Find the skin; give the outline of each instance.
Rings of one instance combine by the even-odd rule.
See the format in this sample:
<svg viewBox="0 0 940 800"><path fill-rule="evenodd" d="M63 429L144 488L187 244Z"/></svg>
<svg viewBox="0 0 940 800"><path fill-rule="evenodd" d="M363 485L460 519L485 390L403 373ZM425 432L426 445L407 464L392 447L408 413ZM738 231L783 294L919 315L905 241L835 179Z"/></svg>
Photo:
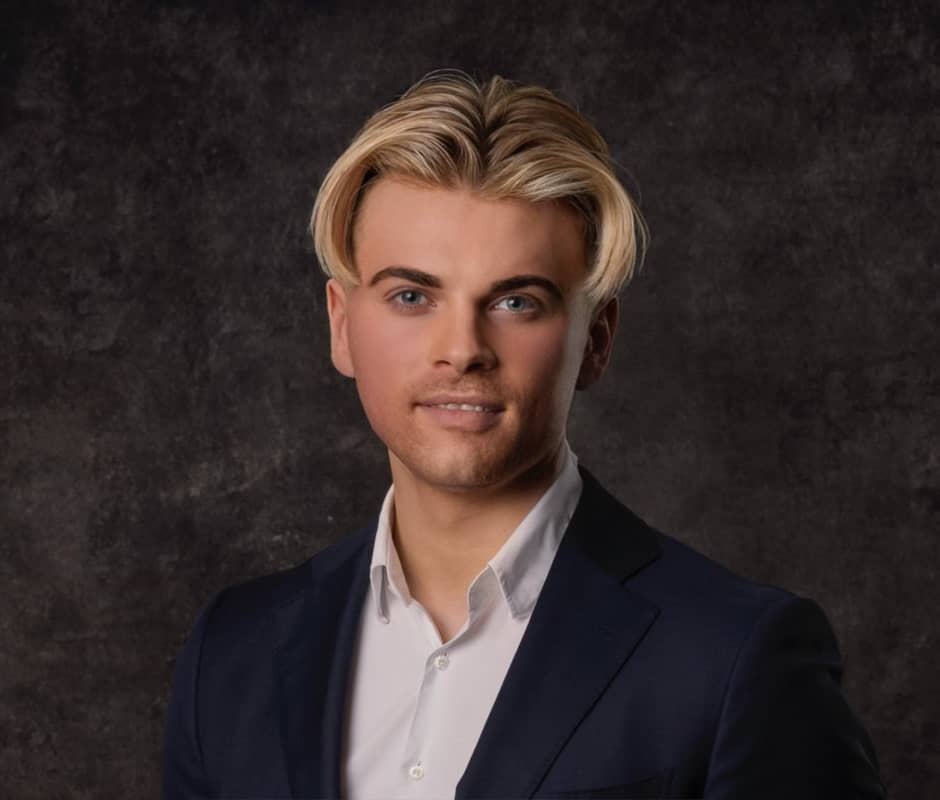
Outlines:
<svg viewBox="0 0 940 800"><path fill-rule="evenodd" d="M587 271L582 230L577 214L563 203L484 199L468 190L423 186L384 176L371 185L362 202L354 233L357 285L344 285L332 278L327 284L332 360L339 372L354 379L370 426L387 446L395 491L393 536L411 594L424 607L447 642L465 622L467 588L552 482L575 389L591 386L608 364L618 313L616 298L594 310L582 290ZM485 406L485 410L447 410L439 405L457 399Z"/></svg>

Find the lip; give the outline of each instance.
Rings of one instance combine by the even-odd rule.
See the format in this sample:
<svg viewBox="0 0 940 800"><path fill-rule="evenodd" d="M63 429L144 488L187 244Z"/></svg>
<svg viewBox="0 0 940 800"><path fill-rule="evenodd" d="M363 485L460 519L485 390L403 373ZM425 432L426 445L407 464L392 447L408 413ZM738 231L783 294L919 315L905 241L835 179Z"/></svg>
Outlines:
<svg viewBox="0 0 940 800"><path fill-rule="evenodd" d="M426 399L417 404L417 408L439 426L446 429L470 432L483 432L492 428L500 421L504 408L501 403L479 396L465 396L443 395ZM480 409L446 408L447 405L455 406L459 405L480 407Z"/></svg>
<svg viewBox="0 0 940 800"><path fill-rule="evenodd" d="M485 412L498 412L504 410L503 404L485 395L473 394L452 394L448 393L428 397L419 401L418 405L425 407L431 407L449 405L469 405L482 407Z"/></svg>

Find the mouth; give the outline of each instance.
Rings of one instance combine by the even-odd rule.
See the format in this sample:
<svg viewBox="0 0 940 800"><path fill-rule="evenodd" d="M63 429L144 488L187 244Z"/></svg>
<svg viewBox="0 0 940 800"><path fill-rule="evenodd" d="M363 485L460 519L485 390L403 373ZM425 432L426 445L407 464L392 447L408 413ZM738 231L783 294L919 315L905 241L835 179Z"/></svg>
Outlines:
<svg viewBox="0 0 940 800"><path fill-rule="evenodd" d="M504 404L491 395L480 393L439 392L421 397L416 403L421 406L431 408L438 408L450 411L457 411L483 413L496 413L504 410Z"/></svg>
<svg viewBox="0 0 940 800"><path fill-rule="evenodd" d="M458 400L451 398L436 398L417 404L418 408L439 427L447 429L471 432L482 432L488 430L498 424L505 407L493 401L481 399Z"/></svg>
<svg viewBox="0 0 940 800"><path fill-rule="evenodd" d="M456 411L486 413L484 412L494 413L499 410L497 407L488 405L464 403L433 403L431 404L421 404L427 407L443 409L451 411Z"/></svg>

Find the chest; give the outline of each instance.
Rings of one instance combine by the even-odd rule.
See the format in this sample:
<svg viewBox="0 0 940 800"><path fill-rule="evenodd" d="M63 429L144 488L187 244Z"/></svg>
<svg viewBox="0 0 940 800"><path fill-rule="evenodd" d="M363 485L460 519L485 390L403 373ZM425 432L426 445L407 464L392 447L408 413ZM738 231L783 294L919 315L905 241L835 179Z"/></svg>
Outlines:
<svg viewBox="0 0 940 800"><path fill-rule="evenodd" d="M363 612L350 676L343 763L344 784L349 798L406 796L412 798L451 796L466 767L525 630L525 620L514 619L502 605L472 610L466 622L447 643L442 640L437 626L419 604L391 597L384 621L367 602Z"/></svg>

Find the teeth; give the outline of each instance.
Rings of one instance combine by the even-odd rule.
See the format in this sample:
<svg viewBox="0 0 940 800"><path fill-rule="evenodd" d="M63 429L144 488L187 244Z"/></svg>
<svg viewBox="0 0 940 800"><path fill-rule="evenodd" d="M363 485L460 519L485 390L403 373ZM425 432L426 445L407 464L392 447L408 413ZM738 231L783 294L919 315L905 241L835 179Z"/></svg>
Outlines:
<svg viewBox="0 0 940 800"><path fill-rule="evenodd" d="M450 403L446 404L437 404L435 407L451 410L482 412L486 411L486 407L479 405Z"/></svg>

